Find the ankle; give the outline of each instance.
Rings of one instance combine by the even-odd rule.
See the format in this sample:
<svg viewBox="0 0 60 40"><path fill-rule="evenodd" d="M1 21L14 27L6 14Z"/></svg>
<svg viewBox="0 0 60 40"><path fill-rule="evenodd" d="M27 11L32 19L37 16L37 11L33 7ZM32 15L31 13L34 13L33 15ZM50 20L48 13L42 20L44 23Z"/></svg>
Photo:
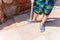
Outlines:
<svg viewBox="0 0 60 40"><path fill-rule="evenodd" d="M37 19L33 19L32 21L37 21Z"/></svg>
<svg viewBox="0 0 60 40"><path fill-rule="evenodd" d="M40 25L44 26L46 24L44 23L40 23Z"/></svg>

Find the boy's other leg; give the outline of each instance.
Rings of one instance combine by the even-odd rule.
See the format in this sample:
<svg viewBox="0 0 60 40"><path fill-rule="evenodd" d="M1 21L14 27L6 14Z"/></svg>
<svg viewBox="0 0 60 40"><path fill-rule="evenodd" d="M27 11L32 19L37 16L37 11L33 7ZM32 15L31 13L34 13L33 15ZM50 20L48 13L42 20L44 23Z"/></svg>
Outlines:
<svg viewBox="0 0 60 40"><path fill-rule="evenodd" d="M43 13L43 19L42 17L41 25L44 25L47 19L48 19L48 15L44 15Z"/></svg>
<svg viewBox="0 0 60 40"><path fill-rule="evenodd" d="M40 31L43 32L45 31L45 23L48 18L48 16L46 15L44 15L42 20L40 24Z"/></svg>
<svg viewBox="0 0 60 40"><path fill-rule="evenodd" d="M40 23L44 17L44 14L42 14L42 18L40 19Z"/></svg>
<svg viewBox="0 0 60 40"><path fill-rule="evenodd" d="M33 20L31 21L37 21L38 14L34 13Z"/></svg>

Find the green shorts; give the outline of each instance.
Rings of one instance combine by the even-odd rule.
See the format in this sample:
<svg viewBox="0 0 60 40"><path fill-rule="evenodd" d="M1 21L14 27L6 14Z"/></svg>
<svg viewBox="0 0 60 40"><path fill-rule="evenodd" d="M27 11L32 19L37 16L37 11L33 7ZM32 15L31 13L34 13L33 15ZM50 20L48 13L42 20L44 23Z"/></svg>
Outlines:
<svg viewBox="0 0 60 40"><path fill-rule="evenodd" d="M42 1L37 0L34 2L34 5L33 5L33 12L37 13L37 14L41 14L44 13L45 15L49 15L53 8L54 5L54 1L51 1L51 0L47 2L42 0ZM50 1L51 1L51 2Z"/></svg>

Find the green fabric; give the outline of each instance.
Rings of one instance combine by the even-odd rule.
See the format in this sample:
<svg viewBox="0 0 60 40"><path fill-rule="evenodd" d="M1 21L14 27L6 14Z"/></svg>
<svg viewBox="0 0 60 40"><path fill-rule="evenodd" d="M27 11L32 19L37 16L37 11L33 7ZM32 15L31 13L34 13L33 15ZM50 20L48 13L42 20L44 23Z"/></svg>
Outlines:
<svg viewBox="0 0 60 40"><path fill-rule="evenodd" d="M54 5L54 4L52 0L50 3L50 0L44 0L46 1L42 0L37 0L34 2L33 11L34 12L36 12L38 14L42 14L42 13L46 14L50 14L51 11ZM53 3L53 4L52 6L51 2Z"/></svg>

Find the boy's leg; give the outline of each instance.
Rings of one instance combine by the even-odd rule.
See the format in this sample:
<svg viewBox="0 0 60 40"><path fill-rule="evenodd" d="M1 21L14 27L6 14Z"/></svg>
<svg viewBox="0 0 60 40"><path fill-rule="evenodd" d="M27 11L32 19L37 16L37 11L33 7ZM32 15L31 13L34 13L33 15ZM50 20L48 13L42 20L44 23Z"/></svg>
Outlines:
<svg viewBox="0 0 60 40"><path fill-rule="evenodd" d="M42 17L41 25L44 25L47 19L48 19L48 15L43 14L43 19Z"/></svg>
<svg viewBox="0 0 60 40"><path fill-rule="evenodd" d="M44 14L42 21L40 23L40 31L43 32L45 31L45 23L48 18L48 16Z"/></svg>
<svg viewBox="0 0 60 40"><path fill-rule="evenodd" d="M48 5L46 4L44 8L44 16L40 25L40 29L43 33L45 30L45 23L48 18L48 17L50 14L52 10L54 5Z"/></svg>
<svg viewBox="0 0 60 40"><path fill-rule="evenodd" d="M53 6L47 5L46 5L44 9L44 15L40 25L40 29L42 33L43 32L45 31L45 23L48 18L48 16L49 16L51 11L52 11Z"/></svg>
<svg viewBox="0 0 60 40"><path fill-rule="evenodd" d="M42 18L40 19L40 23L44 17L44 14L42 14Z"/></svg>
<svg viewBox="0 0 60 40"><path fill-rule="evenodd" d="M34 13L33 18L32 22L33 21L37 21L37 17L40 15L36 13ZM40 21L41 22L44 16L44 14L42 14L43 16Z"/></svg>
<svg viewBox="0 0 60 40"><path fill-rule="evenodd" d="M37 21L38 14L34 13L33 20L31 21Z"/></svg>

